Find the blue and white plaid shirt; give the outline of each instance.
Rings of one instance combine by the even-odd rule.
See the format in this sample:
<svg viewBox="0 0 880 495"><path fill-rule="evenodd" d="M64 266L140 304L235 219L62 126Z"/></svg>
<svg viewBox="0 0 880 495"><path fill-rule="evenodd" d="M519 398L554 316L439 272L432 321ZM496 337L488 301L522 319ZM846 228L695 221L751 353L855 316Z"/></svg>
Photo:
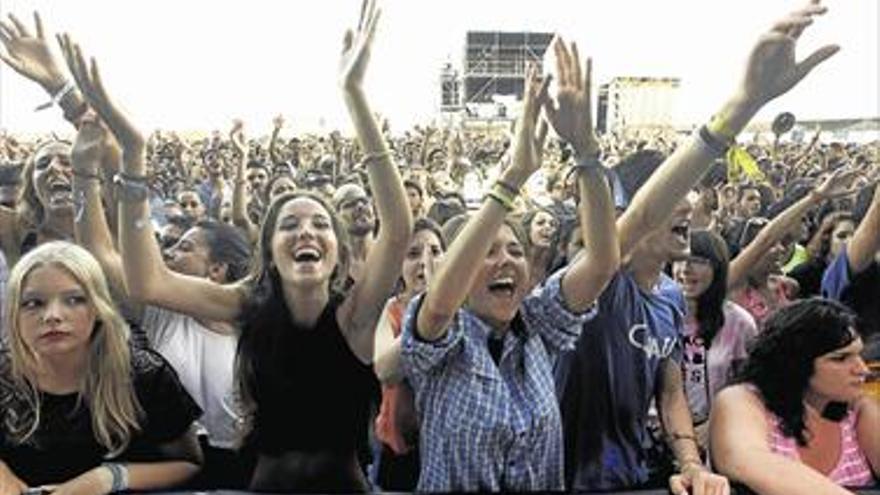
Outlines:
<svg viewBox="0 0 880 495"><path fill-rule="evenodd" d="M444 337L435 342L426 342L415 335L416 317L422 295L410 303L403 321L402 363L415 392L415 399L420 421L420 444L421 468L418 491L526 491L563 489L563 443L560 415L554 390L553 365L560 350L573 348L584 323L596 313L594 309L577 316L565 308L560 285L561 270L549 278L546 283L524 299L511 330L506 332L498 367L493 361L486 344L492 328L465 309L459 310Z"/></svg>

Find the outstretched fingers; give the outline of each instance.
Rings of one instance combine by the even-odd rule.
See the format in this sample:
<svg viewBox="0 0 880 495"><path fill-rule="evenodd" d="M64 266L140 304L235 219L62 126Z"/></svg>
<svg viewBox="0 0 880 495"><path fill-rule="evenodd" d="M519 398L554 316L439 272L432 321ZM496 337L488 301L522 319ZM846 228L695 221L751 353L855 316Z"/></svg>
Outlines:
<svg viewBox="0 0 880 495"><path fill-rule="evenodd" d="M9 14L8 17L15 27L17 31L17 35L20 37L29 37L31 36L29 31L23 23L16 17L12 14Z"/></svg>
<svg viewBox="0 0 880 495"><path fill-rule="evenodd" d="M43 40L45 39L43 25L40 17L38 12L34 11L34 19L36 34L38 39Z"/></svg>
<svg viewBox="0 0 880 495"><path fill-rule="evenodd" d="M840 46L832 44L833 45L827 45L818 49L805 59L799 63L796 66L798 81L804 77L817 66L840 51Z"/></svg>

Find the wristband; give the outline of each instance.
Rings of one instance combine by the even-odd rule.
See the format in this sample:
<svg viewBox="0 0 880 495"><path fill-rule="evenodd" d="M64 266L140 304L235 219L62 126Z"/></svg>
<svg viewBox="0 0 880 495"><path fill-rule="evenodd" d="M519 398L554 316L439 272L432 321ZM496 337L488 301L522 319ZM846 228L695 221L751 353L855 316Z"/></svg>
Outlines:
<svg viewBox="0 0 880 495"><path fill-rule="evenodd" d="M580 159L575 165L573 165L567 173L564 179L564 183L567 183L571 175L578 174L583 171L596 170L601 170L605 168L597 156L589 156Z"/></svg>
<svg viewBox="0 0 880 495"><path fill-rule="evenodd" d="M516 188L500 179L498 179L494 185L504 190L510 195L514 197L518 195L520 191Z"/></svg>
<svg viewBox="0 0 880 495"><path fill-rule="evenodd" d="M709 131L715 135L719 136L732 143L736 140L736 133L729 129L729 125L725 118L719 114L715 114L712 118L707 126Z"/></svg>
<svg viewBox="0 0 880 495"><path fill-rule="evenodd" d="M126 491L129 486L129 475L127 467L125 465L118 463L106 463L101 465L110 471L112 478L112 484L110 492L115 493Z"/></svg>
<svg viewBox="0 0 880 495"><path fill-rule="evenodd" d="M733 143L720 140L710 132L707 126L704 125L699 128L698 135L700 141L714 154L720 156L724 155Z"/></svg>
<svg viewBox="0 0 880 495"><path fill-rule="evenodd" d="M49 108L54 105L58 105L61 100L69 93L75 89L75 85L70 81L66 81L60 90L53 95L51 95L51 99L47 102L40 105L35 108L35 111L41 111Z"/></svg>
<svg viewBox="0 0 880 495"><path fill-rule="evenodd" d="M513 210L514 208L513 202L508 198L501 194L496 190L492 189L486 194L486 198L490 198L498 202L503 208L509 212Z"/></svg>
<svg viewBox="0 0 880 495"><path fill-rule="evenodd" d="M392 153L388 150L383 151L366 153L363 157L362 162L364 163L368 163L385 157L390 158Z"/></svg>
<svg viewBox="0 0 880 495"><path fill-rule="evenodd" d="M125 202L134 202L147 201L149 194L149 188L146 183L146 178L143 178L143 181L137 179L133 180L122 173L119 173L114 176L113 182L117 187L118 197Z"/></svg>

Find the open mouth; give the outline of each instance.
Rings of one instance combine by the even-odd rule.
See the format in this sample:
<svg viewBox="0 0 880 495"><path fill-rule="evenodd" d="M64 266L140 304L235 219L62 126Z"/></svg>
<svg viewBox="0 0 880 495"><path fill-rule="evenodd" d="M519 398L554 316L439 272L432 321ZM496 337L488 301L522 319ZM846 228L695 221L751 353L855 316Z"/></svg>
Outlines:
<svg viewBox="0 0 880 495"><path fill-rule="evenodd" d="M504 277L493 280L488 286L488 289L491 294L501 297L512 297L516 290L516 283L512 277Z"/></svg>
<svg viewBox="0 0 880 495"><path fill-rule="evenodd" d="M689 230L690 228L689 221L685 220L685 221L678 223L670 229L671 233L676 236L677 240L685 244L689 243Z"/></svg>
<svg viewBox="0 0 880 495"><path fill-rule="evenodd" d="M322 258L321 254L319 250L313 247L304 247L297 249L294 253L294 261L297 263L315 263L319 262Z"/></svg>
<svg viewBox="0 0 880 495"><path fill-rule="evenodd" d="M48 190L49 192L49 198L51 202L67 202L72 200L72 189L70 184L66 182L54 182L49 184Z"/></svg>

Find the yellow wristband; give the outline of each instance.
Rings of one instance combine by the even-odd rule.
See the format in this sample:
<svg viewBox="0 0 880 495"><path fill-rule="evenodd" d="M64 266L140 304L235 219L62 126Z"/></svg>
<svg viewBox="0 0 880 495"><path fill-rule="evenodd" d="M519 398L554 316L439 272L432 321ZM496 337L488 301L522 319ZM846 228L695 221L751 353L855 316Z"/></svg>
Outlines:
<svg viewBox="0 0 880 495"><path fill-rule="evenodd" d="M722 138L732 143L736 140L737 133L736 133L729 128L729 124L724 116L720 114L715 114L707 126L708 130L713 134Z"/></svg>
<svg viewBox="0 0 880 495"><path fill-rule="evenodd" d="M508 211L513 211L514 207L513 203L510 198L504 196L494 189L489 191L486 195L486 197L493 199L496 201L504 208Z"/></svg>

